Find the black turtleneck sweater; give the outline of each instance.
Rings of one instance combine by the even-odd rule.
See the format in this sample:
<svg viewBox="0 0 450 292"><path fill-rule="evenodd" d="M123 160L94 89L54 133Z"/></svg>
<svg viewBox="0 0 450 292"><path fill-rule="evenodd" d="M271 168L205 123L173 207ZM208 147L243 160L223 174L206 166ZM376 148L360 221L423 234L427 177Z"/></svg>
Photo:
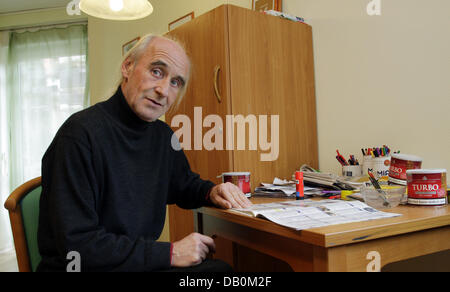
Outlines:
<svg viewBox="0 0 450 292"><path fill-rule="evenodd" d="M211 182L201 180L197 174L193 173L183 152L173 150L171 143L173 132L166 124L160 121L149 123L138 118L129 106L120 89L108 100L75 114L68 119L59 130L44 156L42 162L42 193L40 203L38 242L42 260L37 271L65 271L70 260L66 260L67 255L71 250L80 253L82 271L150 271L170 268L171 243L157 242L164 226L166 205L175 203L182 208L191 209L208 204L206 197L209 190L215 185Z"/></svg>

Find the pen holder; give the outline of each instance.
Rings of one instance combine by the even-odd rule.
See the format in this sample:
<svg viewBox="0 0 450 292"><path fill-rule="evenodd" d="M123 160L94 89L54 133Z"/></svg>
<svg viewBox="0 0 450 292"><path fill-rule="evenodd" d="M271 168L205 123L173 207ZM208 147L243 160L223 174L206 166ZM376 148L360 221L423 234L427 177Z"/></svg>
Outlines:
<svg viewBox="0 0 450 292"><path fill-rule="evenodd" d="M370 171L374 174L377 179L382 179L380 178L388 179L390 165L391 163L391 156L381 157L364 156L363 167L363 175L368 175L368 171Z"/></svg>
<svg viewBox="0 0 450 292"><path fill-rule="evenodd" d="M342 169L342 176L347 177L361 177L362 175L362 166L360 165L349 165L347 166L343 166Z"/></svg>

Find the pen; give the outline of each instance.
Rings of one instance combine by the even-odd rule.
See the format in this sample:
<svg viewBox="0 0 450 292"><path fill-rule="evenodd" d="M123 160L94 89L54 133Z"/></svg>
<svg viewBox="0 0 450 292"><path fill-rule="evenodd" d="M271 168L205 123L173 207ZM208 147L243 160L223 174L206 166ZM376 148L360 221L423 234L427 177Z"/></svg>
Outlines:
<svg viewBox="0 0 450 292"><path fill-rule="evenodd" d="M331 200L341 199L341 195L339 194L335 195L329 196L327 198Z"/></svg>
<svg viewBox="0 0 450 292"><path fill-rule="evenodd" d="M343 165L343 166L348 165L345 159L339 152L339 150L336 150L337 153L339 158L337 159L341 161L342 161Z"/></svg>
<svg viewBox="0 0 450 292"><path fill-rule="evenodd" d="M355 155L350 155L350 157L349 161L350 165L354 166L355 164L356 166L356 162L354 156Z"/></svg>
<svg viewBox="0 0 450 292"><path fill-rule="evenodd" d="M322 190L321 193L324 194L341 194L341 191L339 190Z"/></svg>
<svg viewBox="0 0 450 292"><path fill-rule="evenodd" d="M370 156L378 158L379 157L386 157L390 155L391 149L386 145L384 145L381 147L364 148L360 149L364 156Z"/></svg>
<svg viewBox="0 0 450 292"><path fill-rule="evenodd" d="M342 166L346 166L347 164L347 162L345 161L346 160L338 156L336 156L336 158L338 161Z"/></svg>
<svg viewBox="0 0 450 292"><path fill-rule="evenodd" d="M377 191L380 195L382 198L384 202L383 205L389 207L390 205L390 204L386 196L386 194L383 190L379 184L377 179L376 179L371 171L368 171L369 178L372 184Z"/></svg>
<svg viewBox="0 0 450 292"><path fill-rule="evenodd" d="M372 172L368 171L370 172L368 172L369 178L371 182L375 188L375 189L380 190L381 190L381 186L379 184L377 180L374 176Z"/></svg>

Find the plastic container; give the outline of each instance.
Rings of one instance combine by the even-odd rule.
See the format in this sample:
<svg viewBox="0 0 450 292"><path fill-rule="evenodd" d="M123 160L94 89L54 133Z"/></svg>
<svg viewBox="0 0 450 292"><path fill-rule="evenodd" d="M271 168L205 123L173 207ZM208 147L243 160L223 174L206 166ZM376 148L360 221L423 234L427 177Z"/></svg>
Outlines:
<svg viewBox="0 0 450 292"><path fill-rule="evenodd" d="M407 170L408 203L416 205L444 205L448 203L447 194L447 188L446 169L416 169L414 170Z"/></svg>
<svg viewBox="0 0 450 292"><path fill-rule="evenodd" d="M386 195L386 198L389 203L389 206L386 206L383 198L379 191L372 187L363 187L361 190L361 194L363 197L366 204L376 209L384 209L397 207L404 199L406 202L406 187L402 186L382 186L383 191Z"/></svg>
<svg viewBox="0 0 450 292"><path fill-rule="evenodd" d="M343 166L342 169L342 176L347 177L361 177L362 175L362 166L360 165L349 165L347 166Z"/></svg>
<svg viewBox="0 0 450 292"><path fill-rule="evenodd" d="M403 185L407 185L407 178L406 171L412 169L420 169L422 166L422 158L413 155L403 154L392 154L391 165L389 171L389 181L393 183Z"/></svg>
<svg viewBox="0 0 450 292"><path fill-rule="evenodd" d="M364 156L363 165L363 173L364 175L368 175L368 171L370 171L374 174L377 179L382 179L380 178L388 179L390 165L391 163L391 156L381 157Z"/></svg>

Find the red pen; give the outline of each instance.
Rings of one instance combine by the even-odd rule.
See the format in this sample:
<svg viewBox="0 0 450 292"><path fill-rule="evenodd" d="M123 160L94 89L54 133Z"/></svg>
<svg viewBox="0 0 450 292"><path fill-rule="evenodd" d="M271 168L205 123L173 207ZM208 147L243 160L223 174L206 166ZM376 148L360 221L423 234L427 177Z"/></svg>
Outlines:
<svg viewBox="0 0 450 292"><path fill-rule="evenodd" d="M339 152L339 150L336 150L337 153L339 158L337 159L343 162L343 166L348 165L348 164L345 159Z"/></svg>
<svg viewBox="0 0 450 292"><path fill-rule="evenodd" d="M329 199L334 200L341 199L341 195L339 193L338 195L327 197L327 199Z"/></svg>

